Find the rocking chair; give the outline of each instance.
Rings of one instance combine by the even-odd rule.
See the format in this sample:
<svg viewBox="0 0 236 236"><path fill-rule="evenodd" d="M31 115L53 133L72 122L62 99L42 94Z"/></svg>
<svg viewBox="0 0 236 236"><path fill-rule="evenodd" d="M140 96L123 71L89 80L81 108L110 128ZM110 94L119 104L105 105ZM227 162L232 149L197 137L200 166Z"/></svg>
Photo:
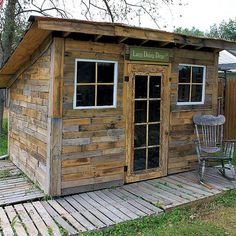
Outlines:
<svg viewBox="0 0 236 236"><path fill-rule="evenodd" d="M225 122L225 117L222 115L217 116L209 115L196 115L192 118L194 123L197 137L195 144L199 165L199 172L200 182L204 182L204 174L206 167L206 162L210 162L217 161L221 163L221 167L216 167L225 178L231 178L235 179L236 176L234 167L232 163L233 156L234 150L234 143L230 141L223 141L223 125ZM227 169L232 174L232 178L225 174Z"/></svg>

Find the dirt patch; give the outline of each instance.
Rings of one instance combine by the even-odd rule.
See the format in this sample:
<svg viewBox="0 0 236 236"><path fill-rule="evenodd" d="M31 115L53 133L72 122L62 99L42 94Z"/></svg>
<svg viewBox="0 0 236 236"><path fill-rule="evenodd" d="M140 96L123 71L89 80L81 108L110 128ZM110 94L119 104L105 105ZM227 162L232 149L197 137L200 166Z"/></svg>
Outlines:
<svg viewBox="0 0 236 236"><path fill-rule="evenodd" d="M207 209L207 207L203 209L201 209L200 213L197 217L198 219L208 223L213 223L217 225L219 227L224 229L225 233L234 236L236 236L236 204L233 204L235 205L229 207L217 205L213 206Z"/></svg>

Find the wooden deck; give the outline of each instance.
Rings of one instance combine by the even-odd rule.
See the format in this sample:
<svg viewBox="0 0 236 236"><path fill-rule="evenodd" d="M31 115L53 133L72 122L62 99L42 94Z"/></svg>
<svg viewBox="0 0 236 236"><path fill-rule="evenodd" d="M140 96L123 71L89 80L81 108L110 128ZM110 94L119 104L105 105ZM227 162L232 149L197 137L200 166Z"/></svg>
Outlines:
<svg viewBox="0 0 236 236"><path fill-rule="evenodd" d="M211 187L211 189L199 184L197 180L197 175L194 171L146 181L131 184L120 187L78 194L46 201L36 201L16 204L4 207L0 207L0 235L32 235L50 235L51 231L55 235L61 235L62 228L71 235L76 235L81 232L101 229L118 223L149 215L160 214L171 208L199 201L216 195L225 191L236 187L236 181L230 181L222 177L214 170L209 170L207 177L207 182Z"/></svg>
<svg viewBox="0 0 236 236"><path fill-rule="evenodd" d="M13 163L7 160L1 160L0 163L0 206L7 205L14 203L41 198L44 196L44 193L23 174Z"/></svg>

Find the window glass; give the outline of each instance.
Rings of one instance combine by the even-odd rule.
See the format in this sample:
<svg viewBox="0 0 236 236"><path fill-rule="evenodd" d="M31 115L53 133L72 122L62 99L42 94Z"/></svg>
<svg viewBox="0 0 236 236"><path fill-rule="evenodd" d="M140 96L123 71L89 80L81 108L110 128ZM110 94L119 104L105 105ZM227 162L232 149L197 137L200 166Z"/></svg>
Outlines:
<svg viewBox="0 0 236 236"><path fill-rule="evenodd" d="M97 88L97 104L98 106L111 105L113 104L113 85L109 86L111 85L98 85Z"/></svg>
<svg viewBox="0 0 236 236"><path fill-rule="evenodd" d="M97 64L98 73L97 77L98 83L113 83L114 81L114 63L102 63L100 62L98 63Z"/></svg>
<svg viewBox="0 0 236 236"><path fill-rule="evenodd" d="M75 96L74 107L77 108L84 107L89 108L89 107L93 108L100 107L114 107L116 102L116 97L114 97L114 92L116 95L117 78L114 77L117 76L117 62L104 61L82 60L76 60L76 67L77 65L76 72L77 72L75 82Z"/></svg>
<svg viewBox="0 0 236 236"><path fill-rule="evenodd" d="M96 64L93 62L83 62L79 61L78 63L77 61L77 83L95 83L95 68Z"/></svg>
<svg viewBox="0 0 236 236"><path fill-rule="evenodd" d="M136 77L135 75L135 98L147 98L147 78L149 77L145 76L141 76L137 75Z"/></svg>
<svg viewBox="0 0 236 236"><path fill-rule="evenodd" d="M77 86L77 92L76 96L77 100L76 105L79 106L94 106L95 104L95 87L93 86L89 86L85 85L87 86Z"/></svg>
<svg viewBox="0 0 236 236"><path fill-rule="evenodd" d="M202 83L203 81L203 67L192 67L192 77L193 75L192 80L192 82L195 83Z"/></svg>
<svg viewBox="0 0 236 236"><path fill-rule="evenodd" d="M185 65L179 65L179 71L178 92L178 102L179 104L183 103L184 105L193 104L200 104L204 102L204 93L205 73L206 68L205 66Z"/></svg>
<svg viewBox="0 0 236 236"><path fill-rule="evenodd" d="M183 65L179 66L179 83L189 83L190 81L191 71L191 67L189 66L188 66Z"/></svg>

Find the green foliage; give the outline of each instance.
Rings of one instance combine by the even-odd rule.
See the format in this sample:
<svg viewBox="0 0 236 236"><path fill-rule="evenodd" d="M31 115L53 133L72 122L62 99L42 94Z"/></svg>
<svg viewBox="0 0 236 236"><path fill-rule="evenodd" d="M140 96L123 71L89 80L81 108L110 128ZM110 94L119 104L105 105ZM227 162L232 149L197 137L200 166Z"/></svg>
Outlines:
<svg viewBox="0 0 236 236"><path fill-rule="evenodd" d="M7 154L8 144L8 136L7 138L8 130L7 119L3 119L3 130L1 135L0 133L0 156Z"/></svg>
<svg viewBox="0 0 236 236"><path fill-rule="evenodd" d="M175 29L174 32L183 34L188 35L201 37L205 36L205 33L202 31L194 27L191 28L191 29L179 27Z"/></svg>
<svg viewBox="0 0 236 236"><path fill-rule="evenodd" d="M224 206L231 207L234 205L235 205L236 201L236 189L234 189L229 191L228 191L222 196L218 198L217 197L216 203L220 204Z"/></svg>
<svg viewBox="0 0 236 236"><path fill-rule="evenodd" d="M236 41L236 19L230 19L227 21L222 21L219 25L215 24L210 27L210 30L208 34L206 35L209 37L217 38L221 38L223 39Z"/></svg>

